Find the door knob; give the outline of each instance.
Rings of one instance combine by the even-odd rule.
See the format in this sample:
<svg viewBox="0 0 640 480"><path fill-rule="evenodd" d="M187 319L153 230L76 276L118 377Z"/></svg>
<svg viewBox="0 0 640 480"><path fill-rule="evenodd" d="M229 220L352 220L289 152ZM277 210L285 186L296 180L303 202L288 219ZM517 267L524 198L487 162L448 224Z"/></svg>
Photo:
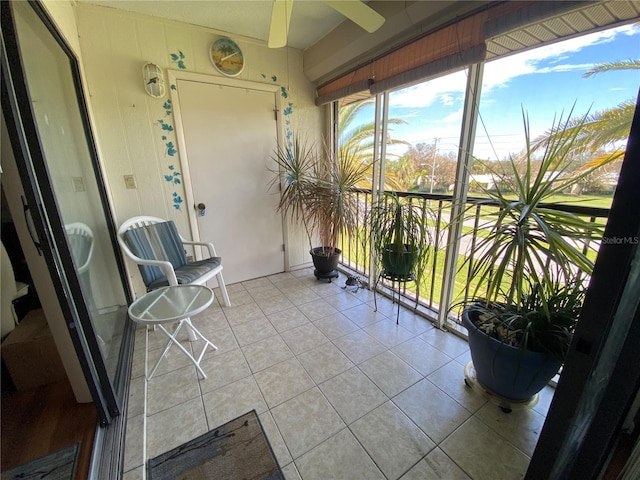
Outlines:
<svg viewBox="0 0 640 480"><path fill-rule="evenodd" d="M195 206L196 210L198 210L200 214L200 216L204 216L205 214L206 206L204 203L200 203Z"/></svg>

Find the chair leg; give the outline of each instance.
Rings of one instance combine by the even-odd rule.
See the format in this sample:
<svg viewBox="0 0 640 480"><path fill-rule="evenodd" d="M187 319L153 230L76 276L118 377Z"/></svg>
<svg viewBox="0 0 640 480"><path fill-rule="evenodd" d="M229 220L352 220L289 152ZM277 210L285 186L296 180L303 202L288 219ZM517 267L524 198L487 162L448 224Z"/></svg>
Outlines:
<svg viewBox="0 0 640 480"><path fill-rule="evenodd" d="M225 306L229 307L232 305L231 304L226 287L222 274L222 272L221 272L216 275L217 281L223 300Z"/></svg>

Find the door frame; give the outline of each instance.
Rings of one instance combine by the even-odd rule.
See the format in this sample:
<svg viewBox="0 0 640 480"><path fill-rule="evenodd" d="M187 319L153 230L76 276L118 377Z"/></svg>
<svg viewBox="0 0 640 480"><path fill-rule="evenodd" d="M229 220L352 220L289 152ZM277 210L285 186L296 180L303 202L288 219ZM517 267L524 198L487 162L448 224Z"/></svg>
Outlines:
<svg viewBox="0 0 640 480"><path fill-rule="evenodd" d="M214 85L253 90L274 94L276 123L277 145L282 145L284 134L281 119L281 99L278 93L281 89L280 84L268 84L244 80L241 80L179 70L167 70L169 85L177 85L178 80L192 81ZM188 156L186 145L182 115L178 89L170 88L170 96L173 108L174 124L177 147L179 154L189 224L192 237L195 242L201 240L198 224ZM282 222L283 241L285 246L284 257L284 269L288 272L290 263L288 254L289 248L287 226L284 216ZM195 254L198 260L202 257L198 250Z"/></svg>

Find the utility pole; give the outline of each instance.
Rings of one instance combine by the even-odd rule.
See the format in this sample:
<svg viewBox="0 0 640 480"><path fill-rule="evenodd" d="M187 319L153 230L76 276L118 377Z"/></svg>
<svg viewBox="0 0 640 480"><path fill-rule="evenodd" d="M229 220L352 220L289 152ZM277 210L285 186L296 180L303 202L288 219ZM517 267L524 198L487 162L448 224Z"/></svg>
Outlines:
<svg viewBox="0 0 640 480"><path fill-rule="evenodd" d="M433 192L433 188L435 172L436 161L437 145L438 139L437 136L434 140L434 146L432 162L432 169L430 183L430 192L428 193L432 194Z"/></svg>

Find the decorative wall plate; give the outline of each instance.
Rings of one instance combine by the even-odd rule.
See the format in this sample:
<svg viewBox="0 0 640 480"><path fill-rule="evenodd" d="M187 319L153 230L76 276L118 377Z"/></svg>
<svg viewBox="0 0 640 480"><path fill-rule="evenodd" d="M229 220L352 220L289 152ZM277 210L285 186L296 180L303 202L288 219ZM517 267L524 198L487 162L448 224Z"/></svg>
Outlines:
<svg viewBox="0 0 640 480"><path fill-rule="evenodd" d="M242 51L238 45L232 40L226 37L222 37L212 42L209 55L214 66L221 74L228 76L237 76L243 71L244 65L244 59Z"/></svg>

